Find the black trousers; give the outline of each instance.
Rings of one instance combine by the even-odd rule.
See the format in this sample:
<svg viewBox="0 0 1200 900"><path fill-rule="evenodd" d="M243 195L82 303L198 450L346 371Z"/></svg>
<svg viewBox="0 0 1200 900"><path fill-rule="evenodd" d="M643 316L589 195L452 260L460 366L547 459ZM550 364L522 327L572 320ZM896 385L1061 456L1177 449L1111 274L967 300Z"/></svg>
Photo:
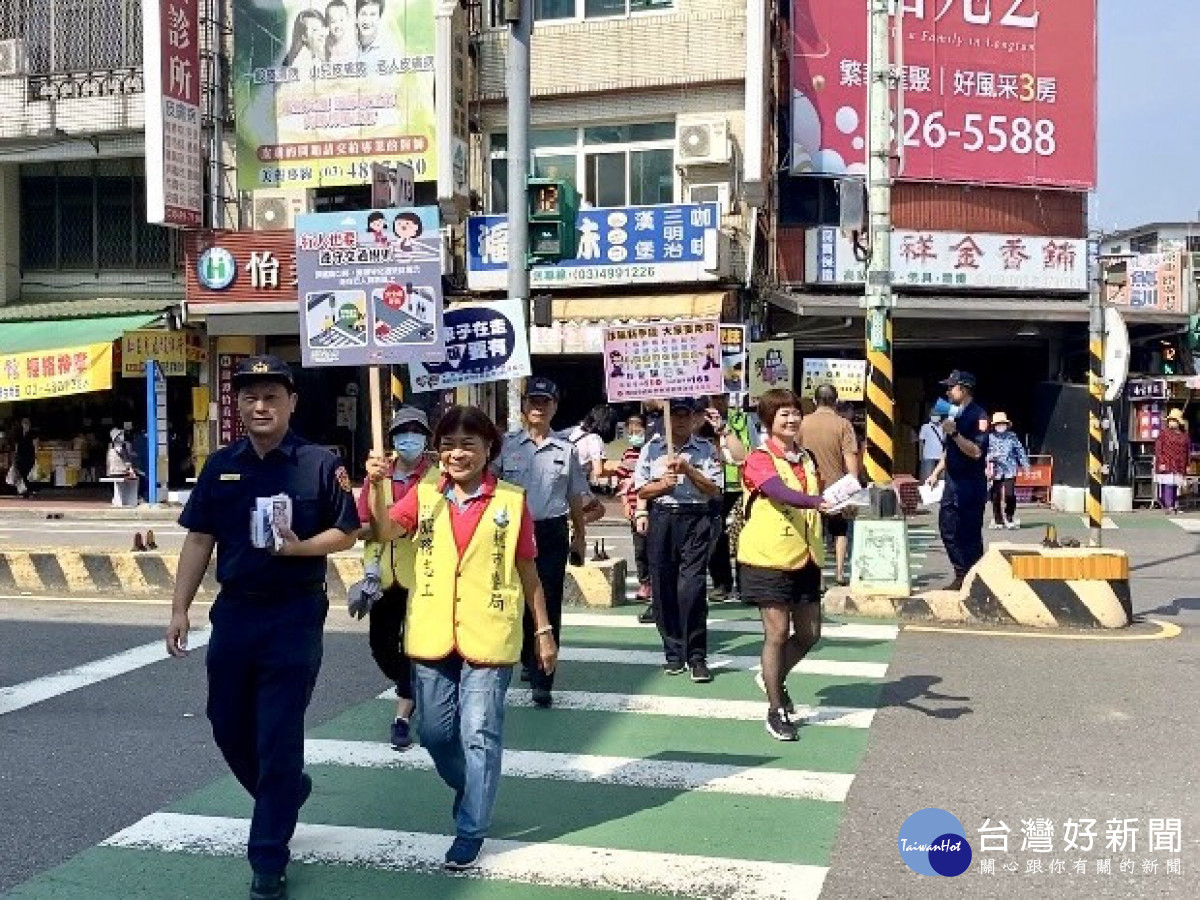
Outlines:
<svg viewBox="0 0 1200 900"><path fill-rule="evenodd" d="M631 522L631 533L636 573L639 585L649 585L650 578L647 549L646 535L638 532Z"/></svg>
<svg viewBox="0 0 1200 900"><path fill-rule="evenodd" d="M539 577L543 587L548 614L556 643L560 642L563 597L566 569L570 546L568 517L535 521L535 534L538 551L536 562ZM554 676L548 675L539 668L536 653L535 625L531 609L527 605L523 621L524 637L522 651L522 664L530 671L530 687L552 689Z"/></svg>
<svg viewBox="0 0 1200 900"><path fill-rule="evenodd" d="M212 631L206 658L209 688L207 710L214 738L232 773L255 800L248 841L248 859L255 872L280 873L290 860L288 846L298 819L304 758L304 719L321 665L323 627L329 605L324 591L287 597L286 587L281 585L279 601L255 600L221 592L210 613Z"/></svg>
<svg viewBox="0 0 1200 900"><path fill-rule="evenodd" d="M983 555L983 517L987 499L986 483L981 479L978 484L970 483L965 484L947 479L939 511L939 530L948 556L957 577L965 576L970 569Z"/></svg>
<svg viewBox="0 0 1200 900"><path fill-rule="evenodd" d="M1013 520L1017 506L1015 482L1015 477L994 480L990 490L994 522L999 525Z"/></svg>
<svg viewBox="0 0 1200 900"><path fill-rule="evenodd" d="M674 508L651 504L647 544L651 572L652 602L666 660L673 663L689 663L705 660L707 655L707 601L706 572L710 551L710 533L712 517L706 505Z"/></svg>
<svg viewBox="0 0 1200 900"><path fill-rule="evenodd" d="M381 671L387 678L395 683L397 698L413 700L411 661L403 651L403 632L409 591L395 583L385 590L369 613L369 645L374 660Z"/></svg>
<svg viewBox="0 0 1200 900"><path fill-rule="evenodd" d="M715 587L732 591L735 581L735 569L732 562L727 520L741 493L726 491L723 496L719 509L719 519L715 514L711 533L712 552L708 570Z"/></svg>

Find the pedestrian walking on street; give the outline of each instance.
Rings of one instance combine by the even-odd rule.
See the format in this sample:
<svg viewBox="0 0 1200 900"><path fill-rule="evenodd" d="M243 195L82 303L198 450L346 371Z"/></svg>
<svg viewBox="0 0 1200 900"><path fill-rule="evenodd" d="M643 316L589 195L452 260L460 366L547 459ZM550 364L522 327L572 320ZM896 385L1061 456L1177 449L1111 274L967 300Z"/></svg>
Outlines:
<svg viewBox="0 0 1200 900"><path fill-rule="evenodd" d="M816 410L802 420L799 435L800 443L816 462L820 484L818 494L848 474L859 478L859 445L852 422L838 412L838 393L832 384L822 384L815 389ZM826 515L824 524L825 532L832 538L835 560L835 577L837 585L846 586L849 582L846 572L846 563L849 553L850 521L842 512Z"/></svg>
<svg viewBox="0 0 1200 900"><path fill-rule="evenodd" d="M917 439L919 447L919 459L918 480L923 483L927 481L932 473L936 470L945 450L945 438L940 425L943 416L931 412L929 420L921 426Z"/></svg>
<svg viewBox="0 0 1200 900"><path fill-rule="evenodd" d="M1165 426L1160 432L1155 442L1154 453L1154 481L1158 488L1158 500L1168 515L1179 514L1179 496L1185 484L1191 446L1187 421L1180 409L1172 409L1167 416Z"/></svg>
<svg viewBox="0 0 1200 900"><path fill-rule="evenodd" d="M744 522L738 544L738 564L743 602L759 607L764 633L760 673L756 679L768 697L767 732L780 741L797 740L797 726L791 719L795 707L785 687L786 677L821 639L821 569L825 551L822 530L823 503L816 459L799 443L803 418L799 399L791 390L773 389L761 395L757 413L768 435L763 446L749 453L743 470L744 500Z"/></svg>
<svg viewBox="0 0 1200 900"><path fill-rule="evenodd" d="M648 511L644 501L639 500L634 483L634 475L638 459L646 441L645 422L642 414L632 414L625 421L625 435L628 446L624 452L618 468L619 489L624 509L629 520L638 588L636 596L639 602L649 603L651 592L649 568L646 547L646 532L648 524ZM648 606L642 615L649 613L648 621L653 622L653 610Z"/></svg>
<svg viewBox="0 0 1200 900"><path fill-rule="evenodd" d="M254 799L247 854L253 871L250 900L282 900L286 895L286 865L299 811L313 787L304 770L304 718L321 665L323 628L328 608L326 589L327 556L354 546L359 525L348 475L333 454L296 436L288 427L298 400L290 368L274 356L249 357L235 371L231 382L246 436L210 455L178 521L188 531L180 555L165 646L172 657L186 656L190 623L188 613L215 547L220 590L210 612L212 631L207 651L208 713L215 740L233 774ZM250 527L258 501L285 495L291 510L290 526L281 512L273 514L264 547Z"/></svg>
<svg viewBox="0 0 1200 900"><path fill-rule="evenodd" d="M723 463L723 487L720 504L715 509L712 540L713 548L710 561L709 572L713 585L711 597L714 602L724 602L736 588L730 540L730 519L741 496L741 468L748 452L758 444L755 429L747 412L730 406L728 394L710 397L710 406L705 415L706 424L712 429L712 439L717 446Z"/></svg>
<svg viewBox="0 0 1200 900"><path fill-rule="evenodd" d="M536 564L535 527L523 488L496 478L488 469L500 454L503 435L479 408L455 406L440 419L433 439L443 474L436 483L426 478L389 509L389 494L379 489L387 477L387 461L373 453L368 466L374 518L385 540L406 536L415 543L415 580L405 626L405 649L413 661L420 740L444 782L454 790L455 838L445 856L446 868L458 870L476 866L489 828L501 776L505 698L515 664L521 657L524 617L534 620L535 661L542 673L553 674L558 652Z"/></svg>
<svg viewBox="0 0 1200 900"><path fill-rule="evenodd" d="M652 608L663 644L665 659L664 672L673 676L690 670L692 681L703 683L713 680L707 665L707 611L706 573L710 552L710 502L721 493L721 464L714 444L694 433L704 409L699 400L676 398L669 400L671 445L661 436L653 438L643 448L636 467L635 484L640 499L648 504L647 550L651 574Z"/></svg>
<svg viewBox="0 0 1200 900"><path fill-rule="evenodd" d="M967 371L954 370L949 377L941 382L950 403L958 408L957 415L946 416L940 425L946 440L943 458L925 483L932 487L945 473L945 484L939 508L939 531L954 572L946 590L960 590L968 571L983 555L983 516L987 500L986 455L988 443L988 417L986 411L974 400L975 376Z"/></svg>
<svg viewBox="0 0 1200 900"><path fill-rule="evenodd" d="M570 441L553 432L551 424L558 407L559 389L549 378L533 377L528 380L522 405L526 428L506 435L497 465L499 476L506 481L524 488L534 522L538 549L537 567L556 644L561 640L562 603L568 559L575 565L582 565L586 544L586 508L593 500L578 455ZM553 674L536 667L537 644L533 616L527 608L522 656L523 676L528 673L534 703L542 709L552 705Z"/></svg>
<svg viewBox="0 0 1200 900"><path fill-rule="evenodd" d="M1025 448L1016 434L1011 431L1012 424L1005 412L998 412L993 415L991 423L991 433L988 439L986 462L986 474L989 479L993 516L993 521L989 527L995 530L1006 529L1014 530L1020 527L1020 521L1015 515L1017 502L1015 481L1019 471L1029 473L1030 461Z"/></svg>
<svg viewBox="0 0 1200 900"><path fill-rule="evenodd" d="M569 431L566 438L574 445L585 475L591 484L602 484L606 478L617 474L619 464L605 459L606 444L614 440L616 428L616 412L605 403L593 407L579 425Z"/></svg>
<svg viewBox="0 0 1200 900"><path fill-rule="evenodd" d="M31 420L24 417L20 422L14 441L13 461L6 477L7 483L15 489L21 499L29 499L35 494L29 483L31 471L36 467L36 441Z"/></svg>
<svg viewBox="0 0 1200 900"><path fill-rule="evenodd" d="M371 513L370 490L362 490L357 501L358 516L364 526L364 570L367 577L350 591L352 615L369 615L369 644L373 659L386 677L395 684L397 705L389 736L393 748L400 752L412 746L410 722L414 707L411 662L403 649L403 630L409 595L414 583L415 548L410 540L382 541L380 530ZM426 454L431 433L425 411L405 405L396 410L387 435L393 451L382 484L391 483L391 502L398 502L424 480L437 480Z"/></svg>

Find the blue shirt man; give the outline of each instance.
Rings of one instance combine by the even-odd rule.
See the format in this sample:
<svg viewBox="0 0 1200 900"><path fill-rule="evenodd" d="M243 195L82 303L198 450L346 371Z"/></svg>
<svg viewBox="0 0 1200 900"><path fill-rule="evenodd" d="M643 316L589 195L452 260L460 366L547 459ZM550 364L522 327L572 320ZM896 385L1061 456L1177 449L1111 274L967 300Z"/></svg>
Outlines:
<svg viewBox="0 0 1200 900"><path fill-rule="evenodd" d="M946 474L946 482L939 510L939 530L954 572L954 577L948 586L951 591L960 589L967 574L983 555L983 516L987 498L986 463L988 417L986 411L974 401L975 376L966 371L955 370L941 384L945 387L948 400L960 409L958 416L947 416L941 424L946 440L943 462Z"/></svg>
<svg viewBox="0 0 1200 900"><path fill-rule="evenodd" d="M190 608L215 548L218 554L217 579L222 587L210 613L212 629L207 656L209 691L207 709L215 740L232 772L256 801L247 850L253 873L250 896L255 900L281 900L285 897L289 842L313 782L303 771L304 715L321 666L323 625L328 608L325 583L327 555L353 547L360 526L347 474L332 454L295 436L288 427L298 399L289 367L273 356L246 359L233 374L233 387L247 436L216 452L207 461L179 523L189 530L180 556L166 643L171 656L186 656ZM291 500L291 523L271 513L257 531L277 534L262 547L251 533L258 500L286 494Z"/></svg>

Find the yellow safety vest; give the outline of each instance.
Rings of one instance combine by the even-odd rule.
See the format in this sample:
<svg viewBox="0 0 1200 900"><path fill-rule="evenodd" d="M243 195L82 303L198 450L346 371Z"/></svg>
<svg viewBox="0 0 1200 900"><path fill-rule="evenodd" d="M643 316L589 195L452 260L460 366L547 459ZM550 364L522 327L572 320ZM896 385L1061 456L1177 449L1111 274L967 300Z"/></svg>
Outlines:
<svg viewBox="0 0 1200 900"><path fill-rule="evenodd" d="M442 659L456 651L472 664L509 665L519 661L523 636L524 595L516 567L517 544L524 508L524 490L505 481L497 481L495 492L465 550L459 555L450 520L449 502L436 485L424 481L417 486L419 514L416 533L411 536L415 549L415 586L409 597L404 639L406 653L414 659L430 661Z"/></svg>
<svg viewBox="0 0 1200 900"><path fill-rule="evenodd" d="M415 544L406 537L388 542L379 542L368 540L364 542L363 561L365 569L370 563L378 561L381 585L385 590L397 584L411 592L414 582ZM439 470L434 466L430 466L422 477L421 482L427 481L436 486L440 476Z"/></svg>
<svg viewBox="0 0 1200 900"><path fill-rule="evenodd" d="M821 517L817 510L804 510L773 500L744 488L744 522L738 541L738 562L751 566L791 571L799 570L812 561L819 567L825 561ZM817 493L819 484L815 463L807 452L802 457L806 484L802 485L791 465L768 450L762 450L769 453L778 474L789 488L811 494Z"/></svg>

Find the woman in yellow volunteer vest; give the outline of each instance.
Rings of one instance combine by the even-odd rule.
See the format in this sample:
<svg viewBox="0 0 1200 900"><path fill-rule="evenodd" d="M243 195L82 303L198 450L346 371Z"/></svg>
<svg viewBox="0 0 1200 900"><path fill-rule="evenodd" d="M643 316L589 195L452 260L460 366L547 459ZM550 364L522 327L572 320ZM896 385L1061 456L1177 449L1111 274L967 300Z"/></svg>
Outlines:
<svg viewBox="0 0 1200 900"><path fill-rule="evenodd" d="M768 440L747 456L742 473L744 492L744 522L738 542L738 572L742 601L759 607L764 629L761 672L756 678L769 699L766 730L779 741L797 740L797 726L790 718L795 710L784 683L788 674L819 640L821 627L821 568L824 551L820 512L824 511L815 462L798 442L801 418L800 400L791 390L773 389L762 394L757 411Z"/></svg>
<svg viewBox="0 0 1200 900"><path fill-rule="evenodd" d="M384 540L406 536L415 543L415 570L405 626L405 649L412 661L420 740L443 779L456 792L453 807L457 835L444 860L448 869L464 869L476 866L489 825L500 779L505 695L522 648L524 608L528 603L535 622L538 664L549 674L555 667L558 654L537 573L533 523L522 488L497 479L487 469L500 453L503 437L492 421L478 408L455 406L444 415L434 432L433 445L439 456L442 477L435 483L427 479L393 506L388 494L375 488L385 478L386 462L374 453L368 462L374 516Z"/></svg>

